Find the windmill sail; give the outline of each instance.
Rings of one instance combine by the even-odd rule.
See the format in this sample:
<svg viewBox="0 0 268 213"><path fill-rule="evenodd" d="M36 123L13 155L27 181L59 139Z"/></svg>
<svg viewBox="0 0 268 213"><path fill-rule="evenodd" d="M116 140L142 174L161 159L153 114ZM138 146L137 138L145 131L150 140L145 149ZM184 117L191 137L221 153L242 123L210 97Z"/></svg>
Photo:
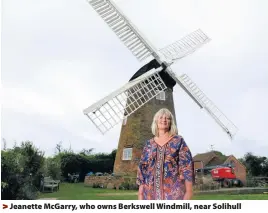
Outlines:
<svg viewBox="0 0 268 213"><path fill-rule="evenodd" d="M196 85L187 75L177 76L172 71L169 66L177 60L182 58L192 53L205 44L210 41L209 37L199 29L170 45L162 49L155 51L153 47L145 39L116 6L111 0L87 0L93 8L101 17L140 62L152 55L162 67L150 71L131 81L121 88L95 104L84 110L84 112L103 134L113 127L123 119L131 114L161 92L166 89L166 85L158 74L163 68L186 92L200 107L205 109L212 117L231 138L236 134L237 128L215 105Z"/></svg>
<svg viewBox="0 0 268 213"><path fill-rule="evenodd" d="M154 52L147 42L134 27L134 26L119 10L110 0L88 0L89 3L93 8L101 17L108 25L114 32L118 37L126 46L133 54L139 61L142 61L148 57Z"/></svg>
<svg viewBox="0 0 268 213"><path fill-rule="evenodd" d="M238 129L216 106L197 86L186 74L184 74L180 76L176 76L174 72L171 71L171 69L167 69L169 73L173 78L185 91L201 108L205 109L220 126L229 136L232 139L236 133Z"/></svg>
<svg viewBox="0 0 268 213"><path fill-rule="evenodd" d="M144 74L133 80L129 82L122 87L101 100L87 108L83 111L99 130L103 134L112 128L117 124L140 108L142 106L155 97L160 93L166 89L166 86L159 74L163 67L160 67L156 69L152 69Z"/></svg>
<svg viewBox="0 0 268 213"><path fill-rule="evenodd" d="M167 60L173 62L186 56L192 53L199 48L210 41L211 40L206 34L202 32L203 31L199 29L195 31L186 36L180 40L177 41L172 44L171 44L164 48L159 50L160 54L162 54L166 59Z"/></svg>

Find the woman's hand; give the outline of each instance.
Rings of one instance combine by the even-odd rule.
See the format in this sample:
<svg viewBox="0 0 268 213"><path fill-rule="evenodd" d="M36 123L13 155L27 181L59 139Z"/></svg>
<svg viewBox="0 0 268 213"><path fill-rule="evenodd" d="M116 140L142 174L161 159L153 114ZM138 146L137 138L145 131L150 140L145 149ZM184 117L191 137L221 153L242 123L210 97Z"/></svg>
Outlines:
<svg viewBox="0 0 268 213"><path fill-rule="evenodd" d="M186 190L183 200L190 200L192 198L193 194L193 185L191 181L185 180L185 186Z"/></svg>
<svg viewBox="0 0 268 213"><path fill-rule="evenodd" d="M183 198L183 200L191 200L193 195L193 193L189 191L190 192L186 192Z"/></svg>
<svg viewBox="0 0 268 213"><path fill-rule="evenodd" d="M140 185L139 187L138 196L138 200L143 200L143 185Z"/></svg>

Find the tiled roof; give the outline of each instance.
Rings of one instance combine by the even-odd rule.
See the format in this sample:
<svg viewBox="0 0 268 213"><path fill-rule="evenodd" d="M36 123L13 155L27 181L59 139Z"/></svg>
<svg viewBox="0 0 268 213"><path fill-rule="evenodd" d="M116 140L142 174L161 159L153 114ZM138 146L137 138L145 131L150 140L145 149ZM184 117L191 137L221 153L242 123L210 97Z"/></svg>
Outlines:
<svg viewBox="0 0 268 213"><path fill-rule="evenodd" d="M216 153L218 152L212 151L210 152L204 153L195 155L193 158L194 161L202 161L204 163L204 167L205 166L209 165L210 166L222 164L225 162L228 157L229 156L220 155Z"/></svg>

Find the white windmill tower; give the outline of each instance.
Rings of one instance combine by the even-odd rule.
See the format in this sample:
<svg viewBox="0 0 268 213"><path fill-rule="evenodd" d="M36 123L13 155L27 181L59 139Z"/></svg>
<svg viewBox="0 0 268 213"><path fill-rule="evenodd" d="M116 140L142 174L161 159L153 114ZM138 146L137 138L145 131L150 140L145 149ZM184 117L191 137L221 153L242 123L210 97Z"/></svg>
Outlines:
<svg viewBox="0 0 268 213"><path fill-rule="evenodd" d="M192 53L211 40L199 29L191 33L185 37L160 50L156 50L139 32L137 29L117 7L111 0L87 0L93 8L114 32L118 37L140 62L152 55L155 66L146 66L153 69L148 69L144 72L139 73L127 83L120 88L104 98L90 106L83 111L85 115L89 118L100 131L102 135L119 123L134 115L156 97L164 91L168 89L166 78L170 79L179 85L192 99L200 108L205 110L228 135L232 139L237 132L237 128L215 105L197 86L186 74L176 75L171 69L171 65L180 59ZM115 167L122 162L123 158L137 159L140 155L141 147L137 147L138 151L131 152L128 156L124 156L122 148L119 142L119 147L116 158ZM127 166L116 171L124 170L124 168L131 167L128 163Z"/></svg>

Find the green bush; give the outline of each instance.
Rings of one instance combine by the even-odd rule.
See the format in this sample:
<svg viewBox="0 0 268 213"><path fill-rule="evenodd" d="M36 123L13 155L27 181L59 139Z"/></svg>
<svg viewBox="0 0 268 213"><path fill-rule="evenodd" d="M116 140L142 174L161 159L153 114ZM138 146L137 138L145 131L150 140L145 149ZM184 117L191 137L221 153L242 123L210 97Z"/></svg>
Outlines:
<svg viewBox="0 0 268 213"><path fill-rule="evenodd" d="M43 166L44 162L44 154L36 148L35 148L31 142L27 141L28 142L22 142L20 147L17 146L12 149L6 150L1 150L1 186L3 186L2 191L1 189L2 200L14 200L18 199L22 200L27 200L36 199L40 185L41 170Z"/></svg>
<svg viewBox="0 0 268 213"><path fill-rule="evenodd" d="M52 158L50 157L45 160L44 171L44 176L49 176L53 178L51 179L58 180L63 180L61 173L61 161L59 156L57 156Z"/></svg>
<svg viewBox="0 0 268 213"><path fill-rule="evenodd" d="M106 173L106 175L110 175L108 173L113 170L113 166L114 162L112 158L111 154L103 154L89 155L84 155L72 153L60 153L61 157L61 167L62 175L66 178L68 177L68 173L72 174L75 173L75 174L79 174L80 180L80 181L84 181L84 178L86 174L90 171L94 173L99 172Z"/></svg>

